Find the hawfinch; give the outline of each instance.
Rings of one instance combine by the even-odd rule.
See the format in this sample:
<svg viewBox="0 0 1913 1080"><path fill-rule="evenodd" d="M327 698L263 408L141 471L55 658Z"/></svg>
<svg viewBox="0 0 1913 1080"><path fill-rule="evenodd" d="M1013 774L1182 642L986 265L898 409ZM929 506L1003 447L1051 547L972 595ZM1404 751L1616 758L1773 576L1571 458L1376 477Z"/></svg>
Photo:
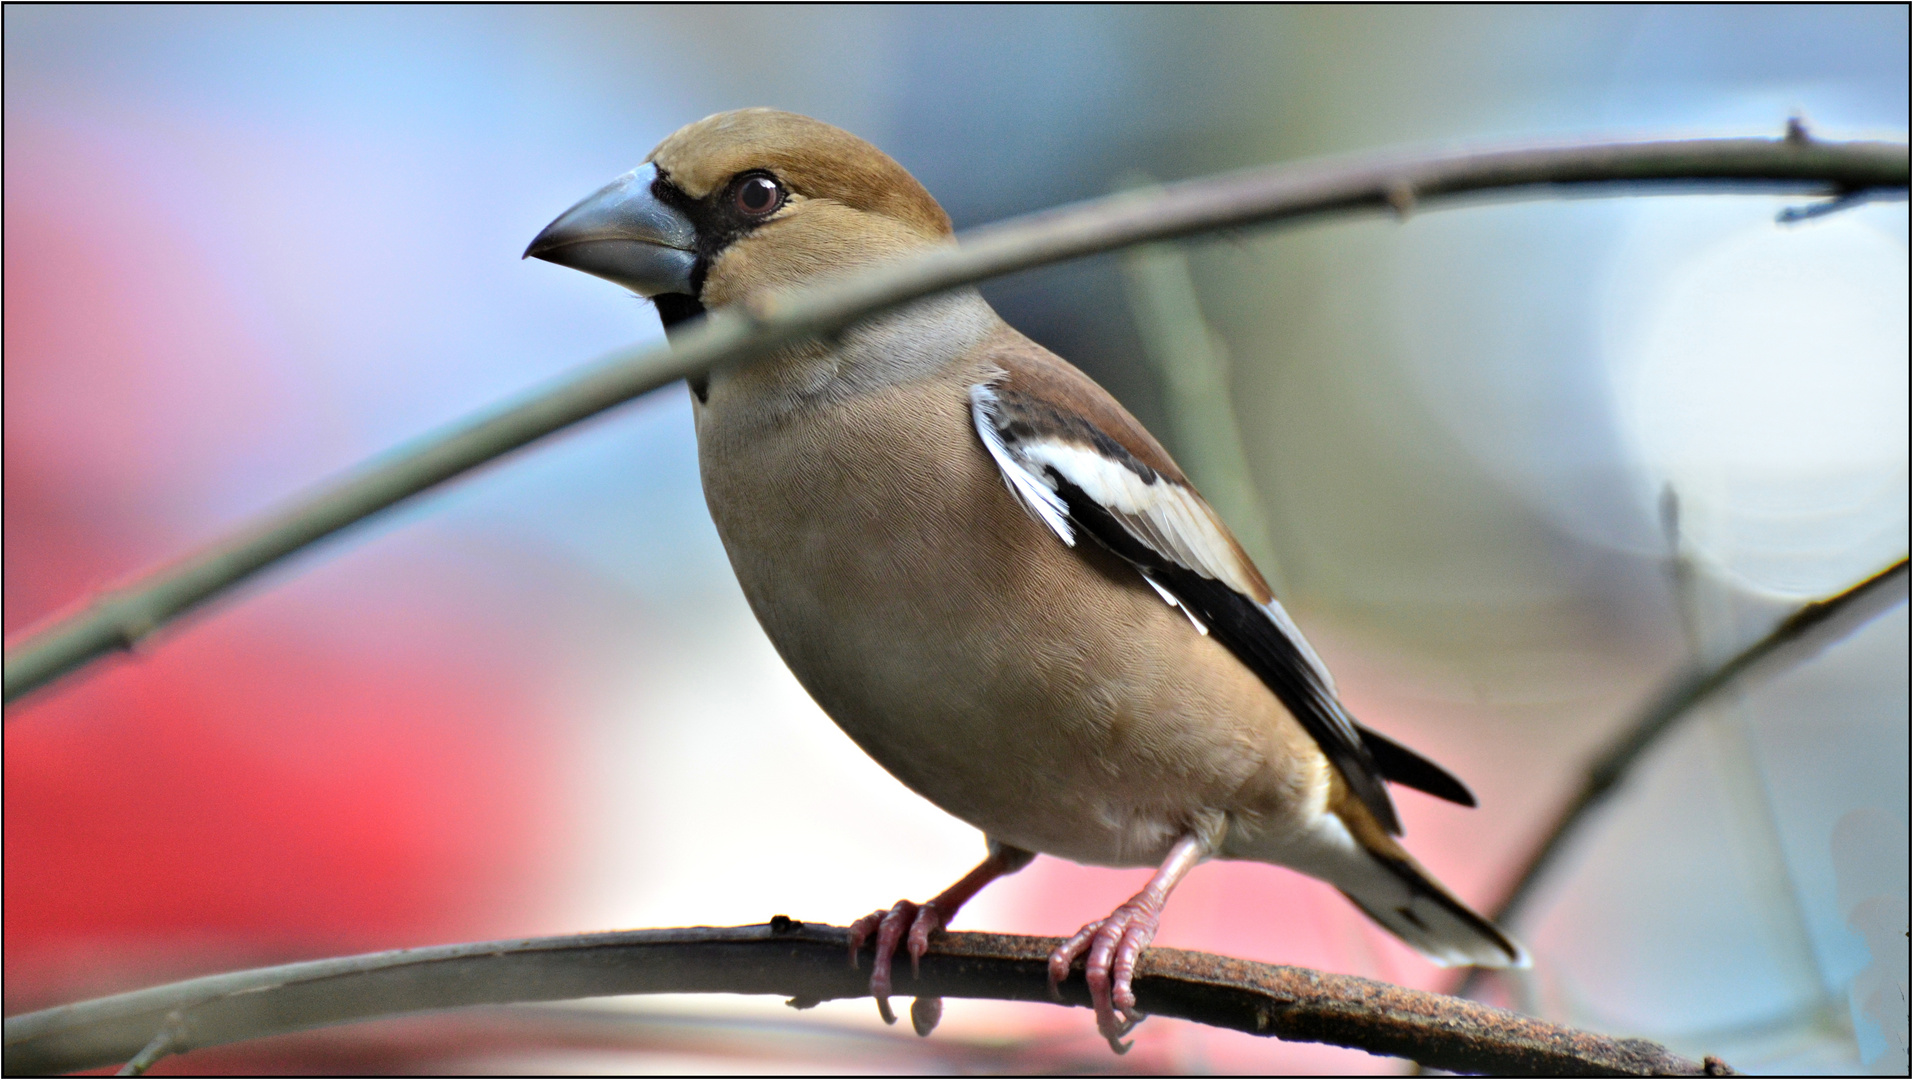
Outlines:
<svg viewBox="0 0 1913 1080"><path fill-rule="evenodd" d="M970 896L1043 853L1097 866L1158 868L1143 891L1057 948L1048 967L1053 987L1081 956L1100 1029L1113 1046L1140 1016L1130 982L1170 892L1194 866L1213 857L1286 865L1334 885L1370 918L1439 965L1511 966L1527 962L1519 946L1445 890L1402 848L1389 782L1472 806L1468 789L1441 768L1356 721L1339 701L1332 677L1238 543L1162 447L1113 397L1080 371L1003 322L974 290L959 290L872 319L837 336L691 381L702 481L710 512L753 612L799 681L854 742L908 787L986 834L989 857L938 897L873 913L852 925L850 961L874 934L873 995L890 1021L891 962L901 944L914 963ZM923 185L870 143L814 119L763 108L712 115L667 137L640 166L565 212L535 238L525 254L589 272L652 299L667 329L756 293L793 289L954 242L949 218ZM912 1016L927 1034L941 1003L920 998Z"/></svg>

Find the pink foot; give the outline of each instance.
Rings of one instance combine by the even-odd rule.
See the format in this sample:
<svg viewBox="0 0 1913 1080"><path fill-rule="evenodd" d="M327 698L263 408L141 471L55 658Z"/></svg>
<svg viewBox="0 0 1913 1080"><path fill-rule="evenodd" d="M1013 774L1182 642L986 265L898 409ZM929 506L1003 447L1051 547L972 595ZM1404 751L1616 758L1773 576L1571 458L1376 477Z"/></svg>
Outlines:
<svg viewBox="0 0 1913 1080"><path fill-rule="evenodd" d="M1137 961L1158 930L1161 904L1144 892L1117 908L1109 917L1089 923L1050 955L1048 975L1052 993L1067 979L1074 960L1086 952L1085 977L1091 994L1099 1031L1117 1054L1126 1053L1131 1045L1120 1041L1145 1016L1137 1008L1132 982Z"/></svg>
<svg viewBox="0 0 1913 1080"><path fill-rule="evenodd" d="M895 1024L896 1017L889 1003L892 990L891 967L898 944L904 943L911 962L913 978L919 973L921 957L928 951L930 934L941 928L942 916L934 902L920 904L901 899L890 909L876 911L851 923L848 933L851 966L858 967L858 953L874 930L876 937L870 989L877 1002L880 1014L887 1024ZM918 998L912 1008L913 1027L920 1036L928 1036L941 1016L941 998Z"/></svg>

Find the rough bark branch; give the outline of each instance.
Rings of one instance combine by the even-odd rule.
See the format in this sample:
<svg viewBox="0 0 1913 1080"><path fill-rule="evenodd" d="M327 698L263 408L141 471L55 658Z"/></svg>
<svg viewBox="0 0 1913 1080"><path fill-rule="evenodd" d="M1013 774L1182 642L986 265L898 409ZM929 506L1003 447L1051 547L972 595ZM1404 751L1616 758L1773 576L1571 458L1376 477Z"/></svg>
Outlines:
<svg viewBox="0 0 1913 1080"><path fill-rule="evenodd" d="M429 1009L626 994L705 992L781 995L799 1006L868 994L868 972L848 965L845 929L781 918L747 927L647 930L449 946L363 955L213 976L13 1017L5 1021L4 1071L9 1075L71 1071L123 1062L158 1044L171 1053L347 1022ZM1161 948L1145 951L1134 986L1144 1011L1259 1035L1347 1046L1453 1071L1541 1076L1728 1075L1718 1060L1688 1061L1647 1040L1607 1038L1460 999L1354 977ZM1057 939L956 932L937 936L916 980L899 967L899 984L917 995L1048 1002L1046 960ZM1063 986L1064 1004L1088 1007L1088 992L1078 976Z"/></svg>
<svg viewBox="0 0 1913 1080"><path fill-rule="evenodd" d="M163 625L287 557L383 509L590 416L681 378L724 364L745 362L799 339L830 334L890 307L1008 273L1152 241L1358 210L1408 211L1461 196L1558 196L1616 190L1656 190L1688 193L1785 192L1844 198L1873 195L1901 197L1909 182L1906 144L1820 142L1794 130L1780 140L1739 139L1556 145L1429 154L1390 153L1263 168L1098 199L1016 219L966 234L960 245L819 286L718 311L661 346L624 350L518 399L375 459L173 564L158 568L34 629L4 654L5 702L115 650L129 649Z"/></svg>
<svg viewBox="0 0 1913 1080"><path fill-rule="evenodd" d="M1539 883L1569 841L1614 791L1643 756L1698 706L1755 673L1771 674L1809 659L1909 597L1909 560L1904 556L1894 564L1838 594L1801 605L1756 642L1712 668L1691 667L1674 676L1590 764L1580 788L1561 811L1549 832L1524 864L1504 899L1492 909L1494 921L1508 926L1519 922ZM1471 969L1455 992L1464 998L1473 994L1488 973L1483 969Z"/></svg>

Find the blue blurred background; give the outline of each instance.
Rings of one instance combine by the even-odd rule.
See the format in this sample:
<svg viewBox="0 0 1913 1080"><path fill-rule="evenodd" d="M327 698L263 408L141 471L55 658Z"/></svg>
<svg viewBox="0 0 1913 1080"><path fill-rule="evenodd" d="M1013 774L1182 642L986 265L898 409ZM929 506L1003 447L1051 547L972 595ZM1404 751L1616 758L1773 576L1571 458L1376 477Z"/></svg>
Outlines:
<svg viewBox="0 0 1913 1080"><path fill-rule="evenodd" d="M1775 135L1795 112L1820 136L1907 139L1909 31L1905 6L1502 8L7 8L5 18L5 627L10 636L108 582L194 547L342 468L625 344L661 338L649 306L594 278L517 257L536 230L681 125L723 108L771 104L865 136L918 175L962 228L1142 182L1379 146L1597 136ZM1783 229L1776 197L1665 197L1492 205L1258 232L1020 275L985 288L1006 318L1093 374L1184 456L1271 569L1360 716L1453 767L1482 797L1476 812L1403 796L1412 848L1467 899L1497 897L1603 741L1682 662L1729 655L1801 598L1841 589L1907 550L1907 204L1886 202ZM978 857L978 835L907 793L838 734L784 670L749 616L701 503L687 398L679 386L614 411L309 552L140 651L16 705L5 729L6 1011L239 966L488 936L797 918L838 921L943 887ZM1520 926L1537 966L1505 999L1539 1014L1721 1056L1746 1071L1905 1072L1908 644L1904 604L1811 663L1708 709L1656 752L1565 858ZM160 1070L364 1070L1080 1069L1390 1072L1402 1063L1150 1020L1130 1058L1111 1059L1081 1012L955 1001L931 1041L883 1032L867 1001L793 1014L774 1001L691 998L607 1003L627 1025L586 1039L558 1012L494 1046L429 1024L378 1024L169 1061ZM1176 894L1158 942L1448 988L1454 979L1395 945L1328 888L1272 868L1210 864ZM1044 860L982 895L958 927L1063 934L1131 894L1141 876ZM1166 303L1204 327L1198 352L1225 371L1241 448L1212 466L1159 325ZM1671 539L1658 507L1671 490L1681 510Z"/></svg>

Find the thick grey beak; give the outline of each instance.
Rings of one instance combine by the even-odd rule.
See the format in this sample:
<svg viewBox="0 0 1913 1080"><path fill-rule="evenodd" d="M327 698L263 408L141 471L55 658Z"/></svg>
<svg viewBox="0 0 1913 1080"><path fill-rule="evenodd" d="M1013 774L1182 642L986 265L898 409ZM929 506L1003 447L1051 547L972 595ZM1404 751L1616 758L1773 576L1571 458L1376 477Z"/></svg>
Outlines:
<svg viewBox="0 0 1913 1080"><path fill-rule="evenodd" d="M690 275L696 262L694 225L685 216L657 199L651 191L658 174L655 164L646 164L624 175L572 207L543 229L525 250L524 257L535 257L607 279L647 297L668 293L694 294Z"/></svg>

